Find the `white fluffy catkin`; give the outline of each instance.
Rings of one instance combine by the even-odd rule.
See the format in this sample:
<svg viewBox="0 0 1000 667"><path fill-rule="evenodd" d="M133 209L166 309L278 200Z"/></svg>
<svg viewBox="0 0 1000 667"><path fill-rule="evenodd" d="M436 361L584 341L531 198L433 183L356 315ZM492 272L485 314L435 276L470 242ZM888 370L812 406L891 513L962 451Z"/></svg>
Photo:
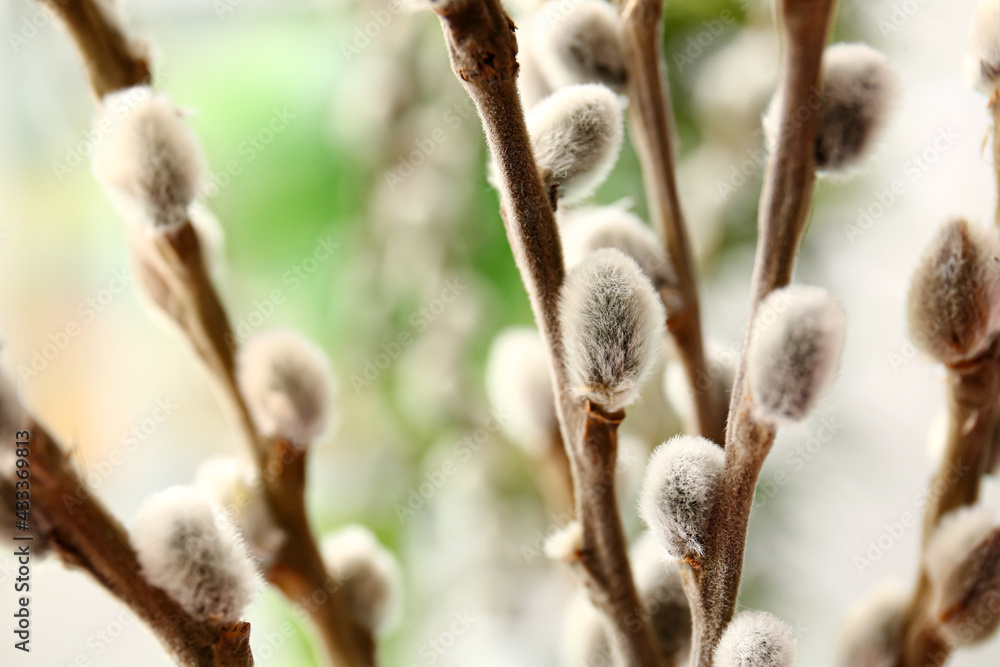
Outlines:
<svg viewBox="0 0 1000 667"><path fill-rule="evenodd" d="M925 251L912 277L907 306L909 335L916 347L929 356L944 364L953 364L973 358L985 351L991 335L1000 323L1000 244L994 230L971 224L958 217L944 224Z"/></svg>
<svg viewBox="0 0 1000 667"><path fill-rule="evenodd" d="M779 421L798 422L807 416L834 375L842 347L844 335L844 312L822 288L794 285L775 290L761 302L754 320L754 329L748 355L747 373L755 410L764 417Z"/></svg>
<svg viewBox="0 0 1000 667"><path fill-rule="evenodd" d="M908 591L896 582L883 582L868 593L849 613L839 639L836 663L837 667L893 667L898 657L902 638L903 617L910 598Z"/></svg>
<svg viewBox="0 0 1000 667"><path fill-rule="evenodd" d="M135 222L158 228L176 228L187 219L188 208L197 195L204 169L204 163L199 142L193 132L182 119L182 115L165 94L155 94L145 85L123 90L104 97L96 123L97 131L105 138L97 144L93 159L94 171L107 190L109 195L125 216Z"/></svg>
<svg viewBox="0 0 1000 667"><path fill-rule="evenodd" d="M792 667L794 660L794 637L785 623L773 615L763 611L745 611L736 615L726 629L716 649L714 664L718 667Z"/></svg>
<svg viewBox="0 0 1000 667"><path fill-rule="evenodd" d="M700 436L678 435L657 447L650 457L639 499L640 515L663 549L672 557L679 560L696 560L704 555L703 535L707 518L713 509L724 466L724 454L721 447Z"/></svg>
<svg viewBox="0 0 1000 667"><path fill-rule="evenodd" d="M583 0L570 7L560 0L551 0L539 9L532 24L531 45L539 68L553 89L575 84L600 83L620 93L624 89L627 79L623 40L617 12L612 4L603 0Z"/></svg>
<svg viewBox="0 0 1000 667"><path fill-rule="evenodd" d="M208 458L198 466L195 477L195 485L227 512L236 525L247 544L261 571L265 571L273 561L285 538L284 533L275 522L265 497L256 467L235 457L219 457Z"/></svg>
<svg viewBox="0 0 1000 667"><path fill-rule="evenodd" d="M164 590L194 618L229 623L237 621L256 593L258 586L257 572L236 529L224 512L203 494L191 487L174 486L149 497L137 513L131 536L142 569L149 583Z"/></svg>
<svg viewBox="0 0 1000 667"><path fill-rule="evenodd" d="M299 447L306 447L324 431L330 419L336 389L328 360L325 354L317 345L300 334L290 330L273 330L255 336L248 340L237 356L237 374L239 385L258 429L266 436L282 438Z"/></svg>
<svg viewBox="0 0 1000 667"><path fill-rule="evenodd" d="M561 88L529 110L527 122L536 160L546 188L555 189L558 200L565 203L576 202L586 198L607 178L617 158L623 139L623 119L621 107L615 94L606 86L595 84L583 84Z"/></svg>
<svg viewBox="0 0 1000 667"><path fill-rule="evenodd" d="M637 263L616 249L601 249L589 255L567 275L561 293L560 306L567 373L571 386L578 396L588 399L610 411L621 409L637 398L639 387L655 365L665 329L665 312L659 297Z"/></svg>
<svg viewBox="0 0 1000 667"><path fill-rule="evenodd" d="M940 632L952 646L970 646L986 640L1000 627L1000 615L996 610L996 603L1000 596L1000 527L992 511L979 505L958 509L946 515L935 531L925 550L925 564L934 594L933 613L937 619Z"/></svg>
<svg viewBox="0 0 1000 667"><path fill-rule="evenodd" d="M604 248L615 248L634 259L656 289L677 285L676 274L656 233L636 215L619 206L602 206L574 212L570 223L559 226L566 268L571 270L591 252Z"/></svg>
<svg viewBox="0 0 1000 667"><path fill-rule="evenodd" d="M539 456L549 449L558 430L554 399L547 355L538 331L531 327L510 327L500 332L491 344L487 359L485 377L487 395L493 407L505 416L502 427L508 438L532 456Z"/></svg>
<svg viewBox="0 0 1000 667"><path fill-rule="evenodd" d="M987 94L992 94L1000 83L1000 2L996 0L979 0L976 5L973 22L970 27L969 38L970 44L965 63L966 78L970 84Z"/></svg>
<svg viewBox="0 0 1000 667"><path fill-rule="evenodd" d="M897 78L882 53L864 44L837 43L828 47L823 54L819 117L815 147L815 164L820 173L842 173L859 164L869 155L887 121L897 95ZM764 127L768 146L773 154L777 145L782 121L782 95L780 90L775 96L764 117Z"/></svg>
<svg viewBox="0 0 1000 667"><path fill-rule="evenodd" d="M358 525L349 525L323 538L320 547L324 562L331 576L343 586L351 615L361 626L374 633L387 631L395 621L401 608L402 577L398 563L392 553L382 546L368 529Z"/></svg>

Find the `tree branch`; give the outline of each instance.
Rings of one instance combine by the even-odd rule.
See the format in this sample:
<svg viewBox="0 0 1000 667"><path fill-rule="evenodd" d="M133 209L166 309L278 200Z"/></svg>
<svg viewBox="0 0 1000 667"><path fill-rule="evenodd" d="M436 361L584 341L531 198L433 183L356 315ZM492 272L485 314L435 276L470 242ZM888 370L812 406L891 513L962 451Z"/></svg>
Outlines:
<svg viewBox="0 0 1000 667"><path fill-rule="evenodd" d="M709 519L705 545L706 555L700 569L681 566L692 609L694 628L691 665L698 667L711 667L713 651L734 612L739 590L750 511L761 467L775 439L775 424L760 421L754 416L745 379L747 353L753 333L752 323L760 302L773 290L790 283L796 254L805 229L815 181L815 140L818 121L820 70L834 0L781 0L785 42L781 79L782 101L781 126L776 150L769 160L759 207L759 234L751 292L751 303L743 350L729 410L725 453L726 457L717 503Z"/></svg>
<svg viewBox="0 0 1000 667"><path fill-rule="evenodd" d="M725 441L725 414L722 405L717 405L712 392L698 389L709 376L704 349L697 281L676 181L673 142L673 111L663 56L662 10L663 0L619 0L628 77L629 114L632 142L640 159L651 219L661 235L678 279L677 289L682 305L668 312L667 326L675 341L686 373L701 435L719 444Z"/></svg>
<svg viewBox="0 0 1000 667"><path fill-rule="evenodd" d="M192 618L163 590L153 586L145 579L127 533L96 498L76 472L63 450L40 424L29 418L23 428L29 433L29 481L32 522L36 522L50 550L56 552L66 565L83 569L148 625L179 664L188 667L249 667L254 663L249 646L250 623L240 622L227 626ZM3 486L13 485L17 480L8 480Z"/></svg>
<svg viewBox="0 0 1000 667"><path fill-rule="evenodd" d="M503 217L509 241L549 355L550 371L555 389L557 413L572 472L576 512L584 532L581 552L589 558L588 570L599 574L588 587L591 598L618 631L617 652L627 667L652 667L659 662L647 625L637 610L641 609L629 569L626 546L613 491L617 422L599 421L594 410L585 411L581 400L572 393L566 379L558 310L559 295L564 276L564 264L555 218L535 162L516 83L517 72L515 27L498 0L438 0L432 4L440 19L455 73L475 103L484 128L489 147L498 167ZM597 479L603 491L592 488Z"/></svg>

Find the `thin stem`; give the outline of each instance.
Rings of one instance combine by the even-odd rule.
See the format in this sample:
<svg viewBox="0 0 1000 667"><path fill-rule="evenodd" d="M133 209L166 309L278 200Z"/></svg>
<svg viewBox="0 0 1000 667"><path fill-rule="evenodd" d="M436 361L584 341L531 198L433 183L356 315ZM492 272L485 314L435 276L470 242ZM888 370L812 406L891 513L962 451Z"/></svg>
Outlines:
<svg viewBox="0 0 1000 667"><path fill-rule="evenodd" d="M690 596L694 626L692 666L711 667L713 651L734 612L739 590L750 511L760 470L775 438L775 425L758 420L753 412L745 380L746 356L753 333L752 322L761 301L773 290L790 283L796 254L807 223L815 179L814 145L818 120L820 68L834 0L781 0L785 42L781 80L783 120L775 153L769 161L759 207L759 232L748 321L743 350L730 404L725 453L725 464L717 504L709 520L705 544L706 557L697 571L684 564L687 590L696 589L698 594Z"/></svg>
<svg viewBox="0 0 1000 667"><path fill-rule="evenodd" d="M249 623L240 622L227 626L192 618L163 590L153 586L144 578L134 550L124 529L94 496L76 472L64 451L42 426L30 420L24 427L29 434L31 520L45 536L51 551L55 551L66 565L84 569L150 627L179 664L191 667L247 667L254 664L249 647Z"/></svg>
<svg viewBox="0 0 1000 667"><path fill-rule="evenodd" d="M943 516L958 508L974 504L979 496L981 481L990 459L994 426L999 412L997 398L1000 393L1000 339L997 339L986 354L970 363L948 368L948 390L947 403L949 427L945 450L932 484L924 519L922 544L925 549ZM940 665L951 651L935 630L936 622L930 615L932 593L926 568L922 562L917 584L903 620L903 643L896 667L924 667L929 664Z"/></svg>
<svg viewBox="0 0 1000 667"><path fill-rule="evenodd" d="M725 414L712 392L698 389L709 378L704 349L697 281L677 186L674 161L672 101L666 79L662 32L662 0L620 0L626 62L628 70L629 117L633 143L641 162L651 219L660 232L677 277L681 305L668 313L667 326L675 341L688 379L700 433L714 442L723 444L725 432Z"/></svg>
<svg viewBox="0 0 1000 667"><path fill-rule="evenodd" d="M103 9L100 0L38 0L59 17L71 35L81 55L93 93L99 99L112 92L137 85L149 84L151 80L149 65L142 52L123 32L117 22L106 14L114 9L113 4Z"/></svg>
<svg viewBox="0 0 1000 667"><path fill-rule="evenodd" d="M659 663L650 632L638 609L638 599L628 566L627 551L613 490L614 461L608 462L607 453L616 450L615 429L590 426L582 402L573 393L566 378L558 310L559 294L564 276L564 263L555 218L535 161L516 85L517 49L513 23L498 0L439 0L433 5L440 18L454 71L477 107L491 152L497 163L501 195L501 208L508 238L548 352L561 433L569 458L573 480L575 508L583 530L582 552L590 560L587 569L600 575L592 579L588 593L616 629L632 622L616 649L626 667L652 667ZM599 479L601 491L592 487Z"/></svg>
<svg viewBox="0 0 1000 667"><path fill-rule="evenodd" d="M994 167L997 198L995 212L995 225L1000 228L1000 94L996 94L991 99L989 106L993 122L992 133L993 163Z"/></svg>

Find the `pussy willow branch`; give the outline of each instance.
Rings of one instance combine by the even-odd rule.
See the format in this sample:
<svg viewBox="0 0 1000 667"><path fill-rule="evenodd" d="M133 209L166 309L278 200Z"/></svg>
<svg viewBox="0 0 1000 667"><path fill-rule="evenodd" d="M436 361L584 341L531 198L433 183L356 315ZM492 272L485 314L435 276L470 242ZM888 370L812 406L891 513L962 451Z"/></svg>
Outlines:
<svg viewBox="0 0 1000 667"><path fill-rule="evenodd" d="M187 667L248 667L254 664L249 645L250 623L240 622L225 626L192 618L166 592L146 582L127 533L117 521L91 493L62 449L44 428L29 418L21 428L29 433L29 454L31 522L36 524L51 552L56 552L66 565L83 569L149 626L178 663ZM16 484L16 477L0 486Z"/></svg>
<svg viewBox="0 0 1000 667"><path fill-rule="evenodd" d="M150 83L151 75L148 62L130 48L129 38L115 25L109 21L105 11L100 8L98 0L38 0L61 19L71 35L82 57L92 90L98 99L116 90Z"/></svg>
<svg viewBox="0 0 1000 667"><path fill-rule="evenodd" d="M634 146L640 159L651 218L664 240L665 246L676 273L681 306L668 312L667 326L676 343L687 377L701 435L721 445L725 436L725 412L722 405L716 405L715 395L702 387L708 376L703 339L697 281L676 181L673 142L673 110L663 55L662 0L619 0L628 75L629 117Z"/></svg>
<svg viewBox="0 0 1000 667"><path fill-rule="evenodd" d="M958 508L974 504L979 496L982 477L986 474L990 460L994 428L998 415L998 395L1000 391L1000 338L996 338L986 353L974 360L948 369L947 407L949 424L945 449L931 486L923 524L922 547L926 547L944 515ZM917 583L903 619L902 644L896 667L925 667L930 664L941 665L952 650L936 630L936 619L930 618L932 593L925 565L922 560Z"/></svg>
<svg viewBox="0 0 1000 667"><path fill-rule="evenodd" d="M658 659L648 624L635 611L641 609L632 578L618 509L609 503L605 489L613 483L615 463L613 429L596 427L587 417L582 402L572 394L566 378L558 312L559 293L564 277L564 266L556 222L533 155L516 84L518 66L514 25L498 0L438 0L432 4L440 18L455 73L475 103L484 128L489 147L498 167L503 215L507 235L549 355L558 416L572 471L576 515L583 529L582 564L587 569L591 600L608 616L621 664L631 667L658 665Z"/></svg>
<svg viewBox="0 0 1000 667"><path fill-rule="evenodd" d="M694 632L691 665L698 667L711 667L713 651L734 612L739 590L750 511L761 468L777 431L773 424L758 420L752 412L746 380L746 356L753 333L752 322L762 299L773 290L789 284L810 208L815 178L815 141L818 119L820 67L834 0L782 0L780 6L785 42L780 83L783 94L781 113L782 123L775 152L769 161L758 211L759 234L752 285L748 324L728 417L724 471L715 508L709 518L704 559L699 570L683 564L682 570L692 609Z"/></svg>
<svg viewBox="0 0 1000 667"><path fill-rule="evenodd" d="M286 539L267 577L292 601L308 610L335 664L347 667L368 667L376 663L374 637L349 616L342 589L328 576L307 518L304 499L304 453L293 451L284 443L269 440L257 433L235 379L235 351L229 343L235 340L224 307L206 271L198 238L189 221L178 229L165 232L155 231L132 247L142 279L160 304L169 301L168 314L172 316L222 389L223 396L256 459L268 504ZM93 91L98 99L117 89L150 82L148 63L128 48L128 39L91 0L44 0L66 24L81 53Z"/></svg>

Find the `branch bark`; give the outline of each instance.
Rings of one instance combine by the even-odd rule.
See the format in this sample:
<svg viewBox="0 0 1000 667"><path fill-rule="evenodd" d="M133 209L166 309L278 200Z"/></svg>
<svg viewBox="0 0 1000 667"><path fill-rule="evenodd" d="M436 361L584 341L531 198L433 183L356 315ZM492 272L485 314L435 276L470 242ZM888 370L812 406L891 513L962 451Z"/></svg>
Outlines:
<svg viewBox="0 0 1000 667"><path fill-rule="evenodd" d="M975 504L979 496L981 481L990 461L994 426L999 412L997 398L1000 393L1000 337L982 357L957 367L948 367L948 390L947 403L949 426L945 450L932 484L924 519L922 547L926 548L944 515L961 507ZM923 667L941 665L952 650L935 630L936 620L931 615L932 593L926 569L922 561L917 583L903 619L902 644L897 667Z"/></svg>
<svg viewBox="0 0 1000 667"><path fill-rule="evenodd" d="M782 0L780 7L785 41L781 80L783 121L779 132L777 148L768 163L758 214L759 233L751 291L751 302L743 349L729 410L723 474L717 504L709 520L705 544L706 557L698 570L682 564L682 570L691 605L694 628L691 666L711 667L713 651L732 617L738 597L750 511L761 467L774 441L776 425L755 418L745 380L747 353L753 333L752 323L760 302L772 291L790 282L799 245L805 230L815 182L815 140L818 121L820 70L834 0Z"/></svg>
<svg viewBox="0 0 1000 667"><path fill-rule="evenodd" d="M618 656L627 667L653 667L659 662L647 623L637 610L641 609L630 572L625 541L613 491L617 421L600 418L595 410L585 410L582 401L573 394L566 379L558 309L559 295L565 272L555 217L535 162L516 83L518 69L515 27L498 0L438 0L432 3L441 21L453 69L477 107L491 152L498 166L503 217L509 241L549 355L558 419L571 466L576 513L584 531L581 552L587 560L586 569L597 576L587 578L591 600L605 613L616 632Z"/></svg>
<svg viewBox="0 0 1000 667"><path fill-rule="evenodd" d="M107 14L114 8L103 8L98 0L38 0L57 16L70 33L81 55L90 85L95 96L100 100L107 94L124 88L151 83L150 65L140 44L128 37L114 18Z"/></svg>
<svg viewBox="0 0 1000 667"><path fill-rule="evenodd" d="M717 405L713 393L699 388L709 378L704 348L697 281L676 181L673 141L673 111L663 52L662 9L664 0L619 0L628 75L629 116L632 141L641 163L650 214L655 227L659 230L678 279L677 290L682 305L668 311L667 326L675 341L688 379L700 434L721 445L725 437L725 413L722 405Z"/></svg>
<svg viewBox="0 0 1000 667"><path fill-rule="evenodd" d="M146 582L126 531L95 497L74 469L64 451L40 424L29 418L23 427L29 434L29 454L31 521L36 522L51 552L55 552L67 566L82 568L149 626L178 663L186 667L248 667L254 664L249 645L250 623L240 622L227 626L193 619L166 592Z"/></svg>

